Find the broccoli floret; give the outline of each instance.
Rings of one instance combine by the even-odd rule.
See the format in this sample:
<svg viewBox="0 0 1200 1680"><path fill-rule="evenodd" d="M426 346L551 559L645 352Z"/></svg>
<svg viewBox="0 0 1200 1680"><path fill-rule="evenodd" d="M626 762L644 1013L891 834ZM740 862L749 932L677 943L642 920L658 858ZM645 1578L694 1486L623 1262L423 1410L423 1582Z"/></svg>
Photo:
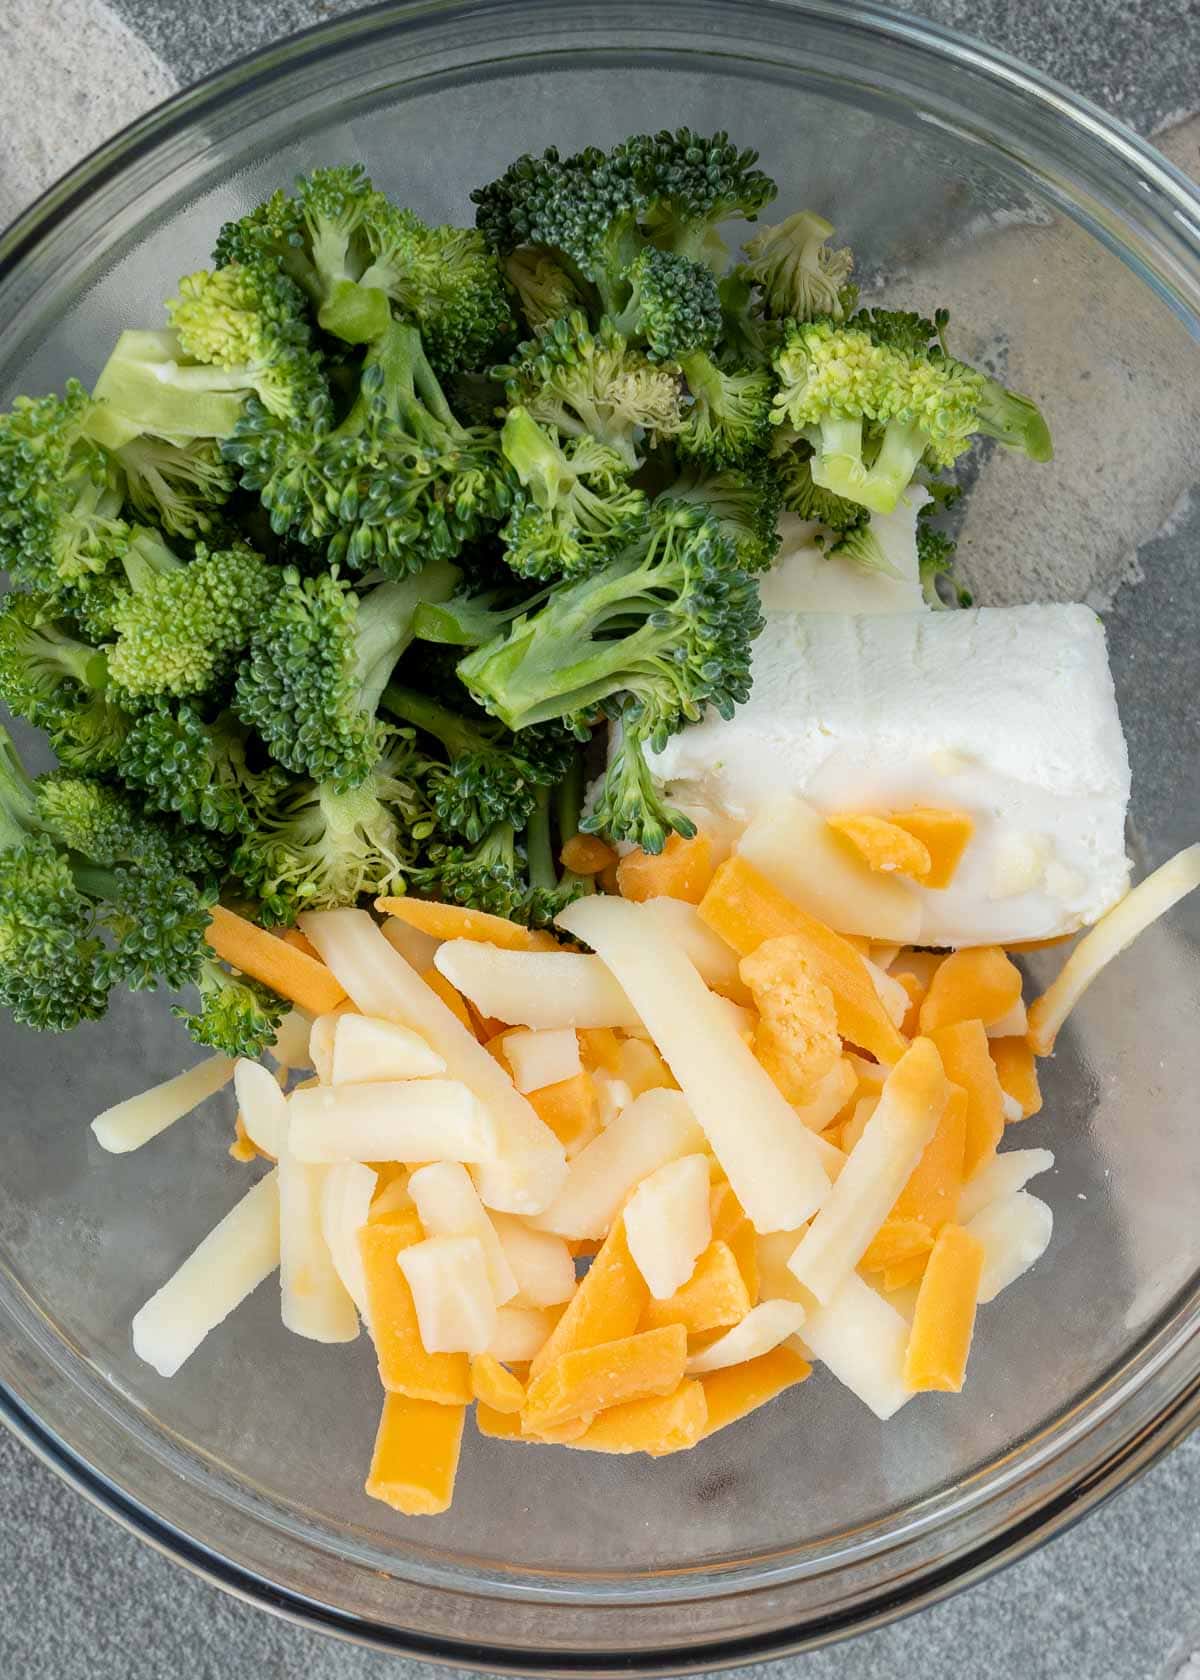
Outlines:
<svg viewBox="0 0 1200 1680"><path fill-rule="evenodd" d="M437 842L429 846L424 864L409 873L409 885L422 895L518 920L528 897L528 884L512 824L499 823L473 846Z"/></svg>
<svg viewBox="0 0 1200 1680"><path fill-rule="evenodd" d="M714 469L741 465L768 447L771 435L773 385L768 371L760 366L729 370L719 367L705 351L693 351L678 358L692 400L674 443L679 454Z"/></svg>
<svg viewBox="0 0 1200 1680"><path fill-rule="evenodd" d="M280 1023L290 1007L287 1002L259 983L233 973L210 954L202 959L193 977L201 998L200 1008L194 1012L176 1004L172 1012L184 1022L193 1041L228 1055L256 1059L274 1043Z"/></svg>
<svg viewBox="0 0 1200 1680"><path fill-rule="evenodd" d="M23 587L50 592L109 568L128 540L128 528L121 515L125 494L124 477L110 454L88 434L96 407L80 383L71 380L62 397L18 398L11 412L0 415L0 564Z"/></svg>
<svg viewBox="0 0 1200 1680"><path fill-rule="evenodd" d="M1035 407L927 342L937 334L934 325L915 316L871 310L840 326L828 320L789 324L784 344L774 360L780 387L771 418L801 431L814 450L810 468L815 484L877 512L889 512L895 507L922 461L937 468L950 465L968 448L975 433L994 436L1039 460L1050 458L1050 434Z"/></svg>
<svg viewBox="0 0 1200 1680"><path fill-rule="evenodd" d="M671 831L686 839L696 835L695 823L677 808L669 804L655 783L645 756L646 737L635 709L631 707L613 718L613 738L605 776L593 806L580 825L585 831L628 839L652 855L661 852Z"/></svg>
<svg viewBox="0 0 1200 1680"><path fill-rule="evenodd" d="M142 793L153 810L177 815L186 823L229 836L252 829L261 803L277 798L286 780L283 772L272 765L255 771L248 762L249 738L231 712L224 711L208 724L194 705L184 701L174 706L159 702L135 718L121 747L117 767L123 782Z"/></svg>
<svg viewBox="0 0 1200 1680"><path fill-rule="evenodd" d="M55 617L52 604L43 596L10 594L0 614L0 697L14 714L48 731L59 762L75 770L104 771L114 767L130 725L130 717L109 693L107 658L103 652L79 639L66 620Z"/></svg>
<svg viewBox="0 0 1200 1680"><path fill-rule="evenodd" d="M503 635L468 655L458 666L460 676L481 703L515 731L559 717L586 735L586 720L603 709L623 720L624 750L621 766L611 771L598 810L585 826L661 850L667 825L687 831L678 813L665 813L640 760L647 744L659 750L672 732L701 716L709 703L727 718L750 691L750 645L762 624L755 581L737 566L732 547L703 507L663 497L654 504L646 533L604 572L551 590L544 604L519 616Z"/></svg>
<svg viewBox="0 0 1200 1680"><path fill-rule="evenodd" d="M421 574L382 583L360 596L334 570L304 580L292 567L284 570L282 586L259 626L236 682L234 708L240 718L262 736L274 758L288 769L346 792L368 778L381 754L385 731L376 716L379 699L398 659L413 638L413 615L421 600L448 598L458 574L444 561L432 561Z"/></svg>
<svg viewBox="0 0 1200 1680"><path fill-rule="evenodd" d="M587 301L581 287L550 250L539 247L522 247L507 253L502 262L504 272L515 290L526 322L532 331L538 332L554 321L583 306Z"/></svg>
<svg viewBox="0 0 1200 1680"><path fill-rule="evenodd" d="M364 571L377 567L394 577L416 570L429 559L451 558L483 531L501 523L512 495L493 428L463 425L456 419L425 355L419 333L410 325L395 321L370 348L361 369L359 393L345 419L334 429L328 404L317 403L303 420L278 420L254 403L225 452L240 467L242 486L258 491L277 532L291 532L307 545L325 548L328 560Z"/></svg>
<svg viewBox="0 0 1200 1680"><path fill-rule="evenodd" d="M711 473L690 465L670 487L670 497L702 506L714 517L723 536L732 544L738 564L744 571L765 572L774 563L780 544L778 517L783 505L783 484L774 462L757 457L740 468L731 467Z"/></svg>
<svg viewBox="0 0 1200 1680"><path fill-rule="evenodd" d="M502 532L508 564L521 576L536 579L580 575L605 566L645 524L649 512L645 493L627 483L625 460L606 445L588 436L562 443L541 427L524 408L516 407L509 411L502 432L502 447L523 488L515 495L512 512Z"/></svg>
<svg viewBox="0 0 1200 1680"><path fill-rule="evenodd" d="M556 784L571 761L571 748L562 733L551 730L527 730L515 736L490 717L473 719L456 712L421 693L398 684L388 684L381 703L391 715L433 737L446 754L447 763L431 762L424 778L425 788L442 827L476 842L499 821L522 828L533 806L537 788Z"/></svg>
<svg viewBox="0 0 1200 1680"><path fill-rule="evenodd" d="M870 517L862 505L815 484L812 474L813 447L788 427L782 425L778 430L771 458L782 486L784 508L805 520L815 521L834 531L849 531Z"/></svg>
<svg viewBox="0 0 1200 1680"><path fill-rule="evenodd" d="M968 590L954 583L956 543L944 533L933 527L926 516L940 511L936 501L920 509L917 521L916 541L919 576L926 604L931 608L970 607L973 598Z"/></svg>
<svg viewBox="0 0 1200 1680"><path fill-rule="evenodd" d="M242 545L213 552L198 544L192 562L180 561L156 532L141 527L131 540L122 562L130 584L128 596L113 609L112 620L117 640L108 657L112 679L131 696L188 695L208 692L226 676L277 592L281 573L257 552Z"/></svg>
<svg viewBox="0 0 1200 1680"><path fill-rule="evenodd" d="M716 277L711 269L684 256L650 246L637 253L628 271L631 293L628 303L615 319L616 328L630 340L643 342L652 358L669 360L690 351L713 350L721 335L723 322L721 298Z"/></svg>
<svg viewBox="0 0 1200 1680"><path fill-rule="evenodd" d="M425 763L413 750L410 732L393 731L369 776L353 788L340 789L331 782L298 781L283 788L272 802L260 801L255 828L241 840L232 868L260 902L262 919L269 923L291 923L302 910L353 906L361 895L403 891L405 871L422 843L437 827L422 785Z"/></svg>
<svg viewBox="0 0 1200 1680"><path fill-rule="evenodd" d="M127 499L141 520L159 525L168 534L191 539L212 532L220 522L221 510L234 490L234 470L222 459L219 446L213 439L197 439L181 444L150 436L139 436L118 448L115 455L125 473Z"/></svg>
<svg viewBox="0 0 1200 1680"><path fill-rule="evenodd" d="M668 366L655 363L629 345L610 319L603 319L594 334L580 311L556 321L538 339L519 346L513 363L494 371L504 381L509 404L525 408L536 421L555 427L564 438L590 437L616 453L631 473L640 463L644 445L678 432L682 421L678 376Z"/></svg>
<svg viewBox="0 0 1200 1680"><path fill-rule="evenodd" d="M770 318L806 321L822 315L839 322L853 309L858 291L850 283L854 257L848 248L831 249L827 243L834 233L833 225L812 211L801 211L773 226L764 227L744 245L748 260L740 269L748 282L761 289L763 310Z"/></svg>
<svg viewBox="0 0 1200 1680"><path fill-rule="evenodd" d="M718 225L734 216L753 218L775 194L774 183L755 167L757 153L737 150L722 132L707 138L684 129L631 137L607 154L594 147L562 160L553 147L540 158L522 156L499 179L473 193L477 224L502 255L528 243L559 251L571 271L596 287L604 311L618 312L629 303L629 269L646 243L719 269L726 253Z"/></svg>

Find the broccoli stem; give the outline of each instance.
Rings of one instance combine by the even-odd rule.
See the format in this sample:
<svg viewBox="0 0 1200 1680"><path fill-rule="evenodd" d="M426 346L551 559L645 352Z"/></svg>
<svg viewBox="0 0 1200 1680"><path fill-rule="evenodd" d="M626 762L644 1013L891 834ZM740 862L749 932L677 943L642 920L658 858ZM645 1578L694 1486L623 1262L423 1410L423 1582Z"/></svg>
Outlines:
<svg viewBox="0 0 1200 1680"><path fill-rule="evenodd" d="M122 558L122 565L132 589L138 593L159 578L184 570L186 564L176 556L157 532L147 527L137 527Z"/></svg>
<svg viewBox="0 0 1200 1680"><path fill-rule="evenodd" d="M7 731L0 728L0 848L23 846L37 831L36 816L36 785L26 770Z"/></svg>
<svg viewBox="0 0 1200 1680"><path fill-rule="evenodd" d="M443 746L451 760L467 752L486 751L491 742L470 720L442 705L428 696L396 683L389 683L383 690L381 704L386 711L432 736Z"/></svg>
<svg viewBox="0 0 1200 1680"><path fill-rule="evenodd" d="M997 439L1008 446L1020 449L1035 462L1048 462L1053 456L1051 434L1047 423L1035 404L1027 397L1007 389L994 379L988 377L984 382L979 408L979 430L983 434Z"/></svg>
<svg viewBox="0 0 1200 1680"><path fill-rule="evenodd" d="M362 709L374 714L394 667L415 637L414 618L421 604L448 601L460 577L459 570L446 560L433 560L420 573L378 584L360 601L356 624L356 651Z"/></svg>
<svg viewBox="0 0 1200 1680"><path fill-rule="evenodd" d="M810 464L813 481L821 487L856 502L874 512L887 513L894 510L917 469L929 441L917 424L892 421L887 424L874 465L867 467L862 459L863 425L860 418L823 419L819 429L819 447Z"/></svg>
<svg viewBox="0 0 1200 1680"><path fill-rule="evenodd" d="M524 836L528 877L532 888L553 891L558 887L558 877L551 836L551 790L543 786L536 789L534 806L529 816Z"/></svg>

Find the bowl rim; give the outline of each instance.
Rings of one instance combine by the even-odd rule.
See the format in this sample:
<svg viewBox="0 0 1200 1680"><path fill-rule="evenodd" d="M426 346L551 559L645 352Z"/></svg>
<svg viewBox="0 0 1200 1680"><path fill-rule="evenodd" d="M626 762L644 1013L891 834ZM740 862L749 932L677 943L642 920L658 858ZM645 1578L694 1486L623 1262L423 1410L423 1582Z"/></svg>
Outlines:
<svg viewBox="0 0 1200 1680"><path fill-rule="evenodd" d="M268 1579L201 1543L139 1502L77 1453L0 1378L0 1418L48 1467L138 1538L231 1595L295 1622L374 1648L484 1672L610 1675L638 1673L673 1675L742 1665L805 1650L885 1625L987 1577L1068 1528L1144 1472L1200 1422L1200 1369L1132 1432L1116 1434L1085 1475L1064 1479L1020 1517L933 1567L916 1570L899 1586L893 1581L849 1607L794 1625L772 1626L734 1638L706 1637L702 1643L638 1651L582 1650L567 1652L470 1642L375 1624ZM20 268L61 221L139 160L232 98L276 82L333 51L345 51L419 21L521 14L529 0L383 0L347 17L320 23L239 57L167 98L94 149L40 195L0 235L0 282ZM784 13L828 27L853 26L892 42L924 48L1035 104L1091 139L1162 198L1200 256L1200 189L1146 140L1092 102L1009 54L958 31L900 13L872 0L739 0L739 11ZM666 10L677 11L680 0L666 0Z"/></svg>

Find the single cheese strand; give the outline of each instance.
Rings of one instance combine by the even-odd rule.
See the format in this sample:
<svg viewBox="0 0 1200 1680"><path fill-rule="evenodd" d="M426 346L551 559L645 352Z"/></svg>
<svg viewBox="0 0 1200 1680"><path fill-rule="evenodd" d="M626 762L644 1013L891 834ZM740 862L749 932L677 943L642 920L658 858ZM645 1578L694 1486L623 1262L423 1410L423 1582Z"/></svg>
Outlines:
<svg viewBox="0 0 1200 1680"><path fill-rule="evenodd" d="M306 953L218 904L211 907L210 922L205 934L208 943L218 956L243 973L264 984L314 1017L332 1011L345 1001L346 991L324 964Z"/></svg>
<svg viewBox="0 0 1200 1680"><path fill-rule="evenodd" d="M752 1304L758 1300L760 1280L757 1253L758 1237L729 1184L724 1181L713 1186L710 1195L711 1238L729 1245L743 1278Z"/></svg>
<svg viewBox="0 0 1200 1680"><path fill-rule="evenodd" d="M881 1420L887 1421L911 1395L904 1381L904 1363L909 1333L909 1323L856 1273L851 1270L827 1305L821 1306L813 1300L807 1311L803 1332L804 1343L823 1364Z"/></svg>
<svg viewBox="0 0 1200 1680"><path fill-rule="evenodd" d="M750 1006L753 1000L749 989L740 979L737 954L700 918L697 905L670 897L657 897L646 901L646 913L657 926L660 934L680 947L710 987L739 1005Z"/></svg>
<svg viewBox="0 0 1200 1680"><path fill-rule="evenodd" d="M407 1185L426 1234L432 1237L472 1237L478 1240L482 1248L496 1305L503 1305L519 1292L517 1280L507 1260L496 1229L481 1202L469 1175L461 1164L452 1162L432 1162L412 1172Z"/></svg>
<svg viewBox="0 0 1200 1680"><path fill-rule="evenodd" d="M498 1130L492 1118L465 1084L455 1080L432 1078L293 1090L289 1100L289 1149L301 1161L330 1164L345 1161L427 1162L437 1160L479 1162L497 1158L500 1149Z"/></svg>
<svg viewBox="0 0 1200 1680"><path fill-rule="evenodd" d="M926 845L906 828L879 816L867 813L846 813L831 815L827 820L830 828L849 841L871 869L878 872L902 874L924 882L932 870L932 857Z"/></svg>
<svg viewBox="0 0 1200 1680"><path fill-rule="evenodd" d="M828 1303L860 1259L908 1180L937 1127L949 1097L949 1085L935 1046L928 1039L917 1039L887 1079L876 1108L826 1200L788 1264L798 1280L822 1302Z"/></svg>
<svg viewBox="0 0 1200 1680"><path fill-rule="evenodd" d="M575 1292L576 1278L573 1259L565 1241L556 1235L532 1229L525 1221L514 1216L496 1213L492 1217L492 1223L507 1263L514 1277L522 1300L536 1307L548 1307L567 1302Z"/></svg>
<svg viewBox="0 0 1200 1680"><path fill-rule="evenodd" d="M387 1391L443 1404L469 1404L471 1393L468 1358L463 1354L428 1354L422 1343L413 1295L397 1261L402 1251L423 1241L423 1231L414 1209L392 1215L386 1223L370 1223L358 1232L365 1277L368 1309L367 1320L376 1349L381 1383Z"/></svg>
<svg viewBox="0 0 1200 1680"><path fill-rule="evenodd" d="M518 1378L493 1356L487 1353L474 1357L471 1362L471 1377L472 1391L475 1399L497 1411L505 1413L520 1413L525 1403L525 1388Z"/></svg>
<svg viewBox="0 0 1200 1680"><path fill-rule="evenodd" d="M214 1055L167 1081L107 1109L92 1121L91 1128L99 1144L110 1153L123 1153L135 1150L159 1134L226 1085L234 1075L236 1061L228 1056Z"/></svg>
<svg viewBox="0 0 1200 1680"><path fill-rule="evenodd" d="M984 1245L958 1225L946 1225L938 1235L921 1281L906 1352L904 1374L906 1385L913 1391L961 1392L974 1329L977 1300L984 1258Z"/></svg>
<svg viewBox="0 0 1200 1680"><path fill-rule="evenodd" d="M337 1343L355 1340L359 1331L359 1320L355 1305L336 1269L322 1226L322 1200L328 1168L298 1160L286 1147L279 1159L278 1174L280 1233L281 1314L284 1325L296 1334L321 1343Z"/></svg>
<svg viewBox="0 0 1200 1680"><path fill-rule="evenodd" d="M286 1145L288 1125L288 1109L286 1097L275 1077L259 1062L243 1058L236 1063L234 1075L235 1091L245 1131L255 1149L277 1160Z"/></svg>
<svg viewBox="0 0 1200 1680"><path fill-rule="evenodd" d="M581 1417L590 1419L598 1412L621 1403L671 1393L683 1379L687 1353L686 1334L681 1326L675 1325L632 1335L624 1339L566 1353L541 1370L529 1385L522 1424L526 1432L541 1433Z"/></svg>
<svg viewBox="0 0 1200 1680"><path fill-rule="evenodd" d="M451 904L401 897L383 897L376 900L375 908L436 939L443 940L474 939L512 950L541 951L556 949L553 936L527 928L496 915Z"/></svg>
<svg viewBox="0 0 1200 1680"><path fill-rule="evenodd" d="M1098 921L1073 950L1058 977L1029 1010L1029 1042L1037 1055L1051 1055L1057 1034L1072 1009L1103 968L1126 949L1136 937L1200 884L1200 842L1184 849L1140 883Z"/></svg>
<svg viewBox="0 0 1200 1680"><path fill-rule="evenodd" d="M828 1192L829 1180L812 1138L739 1035L686 956L678 948L654 940L642 907L614 898L595 897L578 901L559 914L558 924L590 945L604 959L631 999L671 1069L746 1213L759 1231L794 1227L810 1216Z"/></svg>
<svg viewBox="0 0 1200 1680"><path fill-rule="evenodd" d="M760 1302L736 1325L702 1351L690 1357L687 1364L688 1375L697 1376L729 1366L741 1364L767 1353L796 1333L804 1323L805 1309L800 1303L781 1299Z"/></svg>
<svg viewBox="0 0 1200 1680"><path fill-rule="evenodd" d="M743 1271L731 1247L725 1240L714 1240L699 1258L690 1280L666 1300L649 1299L640 1319L640 1326L644 1330L678 1322L691 1334L703 1334L735 1324L749 1312L753 1304Z"/></svg>
<svg viewBox="0 0 1200 1680"><path fill-rule="evenodd" d="M336 1272L364 1322L367 1315L366 1282L357 1232L367 1223L378 1180L377 1175L371 1168L359 1163L346 1163L327 1169L321 1191L321 1228Z"/></svg>
<svg viewBox="0 0 1200 1680"><path fill-rule="evenodd" d="M706 1438L768 1403L788 1388L806 1380L811 1374L812 1366L791 1346L781 1345L753 1360L705 1375L702 1379L707 1411Z"/></svg>
<svg viewBox="0 0 1200 1680"><path fill-rule="evenodd" d="M644 1453L651 1457L660 1457L691 1448L706 1434L708 1410L702 1383L685 1379L672 1393L624 1403L601 1411L581 1435L567 1443L572 1449L613 1454Z"/></svg>
<svg viewBox="0 0 1200 1680"><path fill-rule="evenodd" d="M487 1352L501 1363L527 1362L534 1359L547 1342L555 1325L556 1315L553 1311L507 1305L497 1309L495 1334Z"/></svg>
<svg viewBox="0 0 1200 1680"><path fill-rule="evenodd" d="M669 897L694 904L699 902L711 879L715 864L711 839L705 833L698 833L688 839L672 832L660 852L652 855L637 846L620 859L616 873L618 893L625 899L641 903L659 897Z"/></svg>
<svg viewBox="0 0 1200 1680"><path fill-rule="evenodd" d="M989 1051L996 1069L1002 1091L1020 1106L1022 1118L1029 1118L1041 1110L1042 1100L1034 1053L1026 1037L994 1037L989 1033Z"/></svg>
<svg viewBox="0 0 1200 1680"><path fill-rule="evenodd" d="M1005 1124L1003 1094L982 1023L976 1019L937 1028L929 1036L936 1046L948 1079L966 1091L965 1139L963 1163L963 1179L970 1180L994 1154L1003 1134Z"/></svg>
<svg viewBox="0 0 1200 1680"><path fill-rule="evenodd" d="M833 993L839 1034L887 1064L896 1062L908 1046L882 1005L863 958L850 941L796 905L743 856L734 856L721 865L697 911L701 919L742 957L770 938L791 935L802 936L814 973Z"/></svg>
<svg viewBox="0 0 1200 1680"><path fill-rule="evenodd" d="M1048 1149L1035 1148L996 1153L990 1160L961 1191L955 1215L956 1223L967 1224L992 1203L1016 1195L1032 1177L1052 1169L1055 1157Z"/></svg>
<svg viewBox="0 0 1200 1680"><path fill-rule="evenodd" d="M1047 1248L1052 1234L1053 1219L1050 1207L1024 1190L991 1203L966 1224L968 1233L984 1246L984 1262L978 1297L980 1304L986 1304L1034 1265Z"/></svg>
<svg viewBox="0 0 1200 1680"><path fill-rule="evenodd" d="M909 811L888 813L890 822L909 833L926 847L930 857L930 868L920 881L925 889L943 889L950 885L966 847L975 831L972 818L963 812L933 808L918 808Z"/></svg>
<svg viewBox="0 0 1200 1680"><path fill-rule="evenodd" d="M132 1343L137 1356L167 1378L174 1375L205 1338L280 1264L278 1175L272 1169L249 1190L133 1318Z"/></svg>
<svg viewBox="0 0 1200 1680"><path fill-rule="evenodd" d="M566 1026L581 1028L640 1027L640 1018L618 983L599 957L565 951L547 952L517 951L455 938L439 947L435 960L437 970L482 1011L518 1025L542 1029Z"/></svg>
<svg viewBox="0 0 1200 1680"><path fill-rule="evenodd" d="M498 1160L475 1171L475 1182L485 1204L500 1211L525 1214L541 1212L556 1195L566 1175L566 1161L562 1146L515 1087L506 1072L389 944L365 911L344 910L306 914L301 920L307 934L363 1012L410 1026L445 1060L449 1077L463 1081L498 1128Z"/></svg>
<svg viewBox="0 0 1200 1680"><path fill-rule="evenodd" d="M466 1410L465 1405L445 1405L395 1394L386 1395L364 1492L406 1515L437 1515L449 1509L453 1495Z"/></svg>
<svg viewBox="0 0 1200 1680"><path fill-rule="evenodd" d="M979 1019L985 1026L1001 1020L1020 1003L1022 983L1021 973L999 946L982 946L956 951L947 956L934 973L920 1009L920 1031L925 1034L960 1021Z"/></svg>

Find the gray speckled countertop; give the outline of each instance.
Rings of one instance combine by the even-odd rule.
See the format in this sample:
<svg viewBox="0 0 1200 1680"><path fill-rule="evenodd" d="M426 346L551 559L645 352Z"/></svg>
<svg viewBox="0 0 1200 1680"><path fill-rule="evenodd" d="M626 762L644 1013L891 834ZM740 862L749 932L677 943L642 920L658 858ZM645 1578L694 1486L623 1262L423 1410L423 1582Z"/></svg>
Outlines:
<svg viewBox="0 0 1200 1680"><path fill-rule="evenodd" d="M1030 1680L1200 1680L1200 1437L1193 1438L1144 1479L1075 1530L1001 1576L919 1617L841 1647L769 1671L802 1670L806 1680L873 1680L918 1673L922 1680L986 1680L1003 1671ZM0 1680L222 1680L237 1673L339 1680L430 1669L361 1651L293 1627L234 1601L177 1569L87 1505L8 1437L0 1435ZM146 0L0 0L0 33L7 72L0 106L0 220L7 219L82 154L138 113L192 79L296 29L354 9L335 0L206 0L203 8ZM910 9L981 37L1047 70L1159 142L1179 166L1200 178L1200 4L1195 0L925 0ZM1147 606L1127 591L1113 606L1116 616ZM1197 543L1200 521L1190 520L1169 539Z"/></svg>

